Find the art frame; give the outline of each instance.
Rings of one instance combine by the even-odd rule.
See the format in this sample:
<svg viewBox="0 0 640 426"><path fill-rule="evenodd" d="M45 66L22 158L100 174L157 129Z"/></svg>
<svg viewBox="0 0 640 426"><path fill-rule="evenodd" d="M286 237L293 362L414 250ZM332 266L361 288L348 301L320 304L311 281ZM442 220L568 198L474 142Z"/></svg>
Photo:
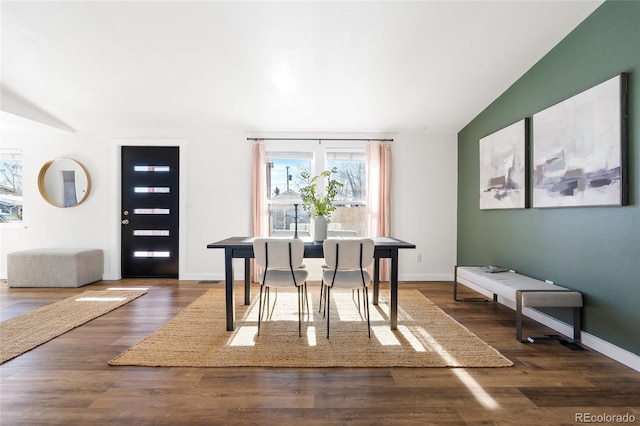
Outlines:
<svg viewBox="0 0 640 426"><path fill-rule="evenodd" d="M604 206L621 206L626 204L626 98L627 76L622 73L578 94L533 115L533 208Z"/></svg>
<svg viewBox="0 0 640 426"><path fill-rule="evenodd" d="M528 186L527 159L527 154L529 127L529 118L524 118L504 128L484 137L479 140L479 208L483 210L504 209L517 209L526 208L528 203L527 190Z"/></svg>

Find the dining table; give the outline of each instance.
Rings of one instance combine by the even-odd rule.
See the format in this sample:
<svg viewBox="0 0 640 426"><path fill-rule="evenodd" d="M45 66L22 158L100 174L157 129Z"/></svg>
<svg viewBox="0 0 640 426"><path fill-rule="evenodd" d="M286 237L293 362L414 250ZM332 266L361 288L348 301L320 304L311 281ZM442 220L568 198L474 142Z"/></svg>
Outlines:
<svg viewBox="0 0 640 426"><path fill-rule="evenodd" d="M207 249L224 249L225 263L225 289L226 327L227 331L233 331L235 327L234 264L233 259L244 259L244 304L248 306L251 302L251 259L254 258L253 243L254 237L230 237L207 245ZM416 249L415 244L391 237L371 237L375 244L373 270L373 292L372 301L374 305L378 305L379 297L380 269L380 259L389 258L390 264L389 289L390 293L389 302L389 323L391 330L397 330L399 253L399 249ZM301 238L304 242L304 258L324 258L322 241L314 241L311 237Z"/></svg>

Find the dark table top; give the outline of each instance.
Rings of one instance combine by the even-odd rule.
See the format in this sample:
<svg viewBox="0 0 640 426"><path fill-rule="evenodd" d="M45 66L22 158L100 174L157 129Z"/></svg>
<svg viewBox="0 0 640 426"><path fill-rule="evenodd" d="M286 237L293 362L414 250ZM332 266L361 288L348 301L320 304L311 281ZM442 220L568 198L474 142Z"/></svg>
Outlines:
<svg viewBox="0 0 640 426"><path fill-rule="evenodd" d="M238 248L247 248L253 246L254 237L231 237L217 242L208 244L206 248ZM416 248L415 244L389 237L373 237L376 248L387 248L410 249ZM309 237L301 238L305 243L305 249L322 248L322 242L315 242Z"/></svg>

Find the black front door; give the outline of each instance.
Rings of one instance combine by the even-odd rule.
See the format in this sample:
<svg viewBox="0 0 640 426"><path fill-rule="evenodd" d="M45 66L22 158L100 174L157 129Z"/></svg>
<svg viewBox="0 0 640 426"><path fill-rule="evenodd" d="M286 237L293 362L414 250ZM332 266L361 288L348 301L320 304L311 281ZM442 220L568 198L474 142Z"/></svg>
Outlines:
<svg viewBox="0 0 640 426"><path fill-rule="evenodd" d="M179 219L178 209L179 203L179 147L122 146L122 171L121 188L122 200L121 252L121 274L123 278L144 277L178 277Z"/></svg>

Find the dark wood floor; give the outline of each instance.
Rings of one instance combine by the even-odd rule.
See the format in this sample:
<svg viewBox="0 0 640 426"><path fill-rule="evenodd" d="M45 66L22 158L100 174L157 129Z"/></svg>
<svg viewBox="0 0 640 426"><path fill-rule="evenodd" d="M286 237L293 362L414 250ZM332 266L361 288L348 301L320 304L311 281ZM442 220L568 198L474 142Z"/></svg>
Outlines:
<svg viewBox="0 0 640 426"><path fill-rule="evenodd" d="M515 367L490 369L410 368L317 369L109 367L108 361L160 327L213 285L191 281L161 280L104 281L77 289L8 289L5 283L0 284L0 319L4 320L89 289L129 286L149 286L148 294L49 342L0 366L0 425L58 424L73 425L131 424L178 425L216 424L227 425L335 424L380 425L512 424L569 425L601 415L634 415L635 424L640 424L640 373L593 351L573 351L555 342L524 344L515 341L513 310L493 303L457 303L452 301L451 283L401 283L401 288L417 289L464 325L515 363ZM525 321L526 331L536 335L550 331L532 321Z"/></svg>

